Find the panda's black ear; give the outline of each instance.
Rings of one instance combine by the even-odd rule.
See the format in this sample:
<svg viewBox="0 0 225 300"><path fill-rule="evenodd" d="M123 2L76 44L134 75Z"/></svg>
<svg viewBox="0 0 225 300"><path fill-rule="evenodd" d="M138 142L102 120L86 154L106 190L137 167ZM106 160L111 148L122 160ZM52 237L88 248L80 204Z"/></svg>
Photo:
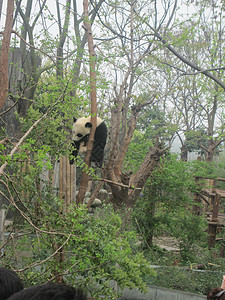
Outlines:
<svg viewBox="0 0 225 300"><path fill-rule="evenodd" d="M91 128L92 126L93 125L89 122L88 121L85 125L85 127L87 127Z"/></svg>
<svg viewBox="0 0 225 300"><path fill-rule="evenodd" d="M76 117L73 117L73 121L74 123L78 120L77 119Z"/></svg>

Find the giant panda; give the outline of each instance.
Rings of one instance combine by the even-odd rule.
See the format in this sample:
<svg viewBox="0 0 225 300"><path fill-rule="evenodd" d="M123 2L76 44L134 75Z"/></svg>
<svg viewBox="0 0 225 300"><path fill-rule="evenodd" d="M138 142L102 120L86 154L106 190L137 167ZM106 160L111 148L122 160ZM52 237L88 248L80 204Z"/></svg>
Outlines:
<svg viewBox="0 0 225 300"><path fill-rule="evenodd" d="M85 153L87 150L87 145L90 133L92 127L91 120L91 116L88 117L74 118L74 122L72 130L72 151L71 155L70 164L74 164L74 158L76 158L78 154ZM97 117L96 129L94 137L94 142L90 160L94 163L99 167L101 167L103 163L104 155L104 149L106 144L107 136L107 127L104 121L99 117Z"/></svg>

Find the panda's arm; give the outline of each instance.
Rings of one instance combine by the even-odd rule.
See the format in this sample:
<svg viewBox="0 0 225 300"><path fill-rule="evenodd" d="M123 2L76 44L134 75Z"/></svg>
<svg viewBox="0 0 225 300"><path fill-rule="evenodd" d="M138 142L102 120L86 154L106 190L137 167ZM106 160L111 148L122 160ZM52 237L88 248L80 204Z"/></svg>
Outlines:
<svg viewBox="0 0 225 300"><path fill-rule="evenodd" d="M73 164L74 162L74 158L76 158L78 154L80 146L80 142L73 141L72 144L72 150L70 154L70 164Z"/></svg>

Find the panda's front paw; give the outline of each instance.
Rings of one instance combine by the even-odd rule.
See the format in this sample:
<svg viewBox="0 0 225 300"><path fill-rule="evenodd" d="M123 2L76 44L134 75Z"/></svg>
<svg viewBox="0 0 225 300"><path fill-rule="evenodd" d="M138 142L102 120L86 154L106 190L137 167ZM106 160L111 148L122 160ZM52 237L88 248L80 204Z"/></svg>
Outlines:
<svg viewBox="0 0 225 300"><path fill-rule="evenodd" d="M87 147L83 145L84 146L80 146L79 151L80 154L85 154L87 151Z"/></svg>

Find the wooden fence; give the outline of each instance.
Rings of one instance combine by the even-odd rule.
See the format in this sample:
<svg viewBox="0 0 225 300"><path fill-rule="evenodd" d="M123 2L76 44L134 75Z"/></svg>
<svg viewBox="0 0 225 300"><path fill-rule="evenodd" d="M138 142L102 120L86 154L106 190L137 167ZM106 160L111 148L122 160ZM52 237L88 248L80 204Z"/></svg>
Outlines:
<svg viewBox="0 0 225 300"><path fill-rule="evenodd" d="M225 226L225 213L220 211L222 200L225 199L225 190L217 188L217 182L225 182L225 178L221 178L213 179L208 178L196 177L196 183L199 188L195 194L194 198L196 205L193 206L194 213L198 215L203 213L207 215L208 224L209 242L209 248L215 247L215 242L217 241L221 242L222 247L221 250L221 255L224 256L225 246L225 238L221 238L217 239L216 237L218 232L221 228ZM205 205L199 205L202 201ZM202 211L202 206L204 208Z"/></svg>

